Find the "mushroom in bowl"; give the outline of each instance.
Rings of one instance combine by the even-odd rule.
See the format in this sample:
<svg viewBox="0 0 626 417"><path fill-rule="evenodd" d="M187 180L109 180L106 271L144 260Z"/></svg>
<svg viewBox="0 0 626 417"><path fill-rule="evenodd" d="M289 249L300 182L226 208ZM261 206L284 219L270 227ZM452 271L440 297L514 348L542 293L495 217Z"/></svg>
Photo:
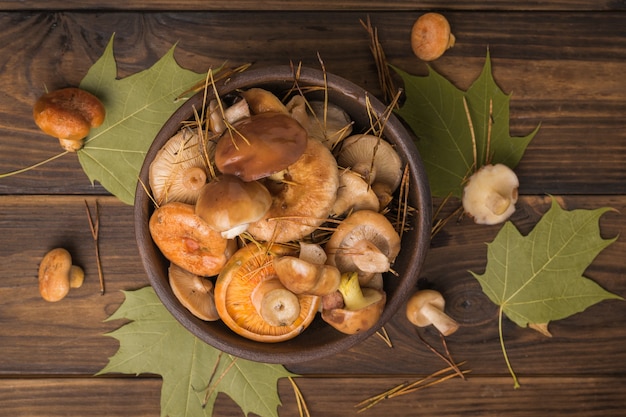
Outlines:
<svg viewBox="0 0 626 417"><path fill-rule="evenodd" d="M426 175L411 136L397 118L389 114L388 109L363 89L344 79L315 69L301 68L296 75L289 65L248 70L189 99L164 125L147 153L137 189L135 203L135 226L140 255L151 284L165 306L183 326L206 343L235 356L262 362L286 364L316 359L349 349L374 333L395 314L413 292L429 245L431 222L431 202ZM261 293L276 294L276 298L254 296L255 290L249 289L250 306L240 312L224 298L234 279L241 279L241 271L234 272L232 262L226 261L225 272L209 277L215 284L215 301L222 320L208 321L196 317L178 300L169 283L167 271L171 262L153 241L148 225L154 212L159 210L143 185L149 183L149 167L159 150L203 109L213 107L205 104L215 100L257 103L257 97L243 93L253 89L254 94L268 92L282 99L283 106L270 102L273 115L259 117L269 124L285 118L276 114L289 115L307 132L305 144L293 140L284 150L288 161L286 165L260 173L248 170L251 166L235 168L239 155L232 152L249 146L240 133L255 131L253 127L238 128L249 122L265 104L248 106L251 113L242 120L222 123L227 127L204 141L216 141L215 158L226 162L228 174L243 177L245 181L260 181L273 199L264 215L238 230L239 235L226 234L224 238L237 242L239 250L227 255L238 260L243 251L260 250L267 262L255 270L264 270L265 278L256 277ZM341 185L340 174L351 167L340 166L338 159L342 141L349 135L372 135L371 122L373 116L385 119L384 129L374 134L394 148L405 172L406 204L412 208L408 226L389 220L397 228L388 248L364 241L357 246L367 249L369 255L355 258L358 266L372 259L376 266L364 267L365 273L383 277L381 289L385 295L380 314L371 325L352 334L346 334L327 324L319 313L323 295L318 294L295 294L280 282L277 271L305 265L317 274L326 274L328 268L308 264L317 262L334 267L323 251L344 250L329 243L329 229L337 228L349 215L360 210L348 208L346 214L333 211ZM295 302L292 315L280 316L276 323L294 327L285 332L289 337L274 337L274 328L244 326L245 330L238 330L244 320L263 318L265 300L275 300L273 306L280 309ZM327 102L344 113L350 121L347 129L332 127L332 140L324 141L323 116L313 112L306 103ZM367 209L384 217L397 212L396 201L400 201L398 189L389 191L389 183L379 188L392 195L393 202L382 202ZM314 262L303 254L305 248L323 252ZM339 271L333 270L328 291L336 291ZM289 119L289 135L301 136L301 130ZM278 256L305 258L302 262L289 258L289 264L281 265ZM214 165L205 170L210 175L226 175ZM219 156L219 140L229 141L221 145L229 151ZM365 183L379 190L378 183L371 177ZM250 331L257 332L261 329L262 336L246 337ZM245 317L237 319L229 318L244 311ZM279 156L270 152L267 158ZM397 252L397 238L401 246Z"/></svg>

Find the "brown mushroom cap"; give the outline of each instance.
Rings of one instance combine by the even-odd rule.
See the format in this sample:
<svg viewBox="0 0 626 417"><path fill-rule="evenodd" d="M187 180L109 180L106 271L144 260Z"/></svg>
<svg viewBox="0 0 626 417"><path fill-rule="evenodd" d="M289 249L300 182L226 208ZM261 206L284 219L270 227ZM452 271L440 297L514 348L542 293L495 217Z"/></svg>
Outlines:
<svg viewBox="0 0 626 417"><path fill-rule="evenodd" d="M411 46L414 53L417 57L425 61L433 61L440 57L445 51L453 46L455 42L455 38L451 31L449 23L443 15L431 12L420 16L413 25L411 33Z"/></svg>
<svg viewBox="0 0 626 417"><path fill-rule="evenodd" d="M323 296L337 290L341 279L341 274L337 268L331 265L317 264L292 256L282 256L273 258L273 266L280 281L286 288L296 294L305 294Z"/></svg>
<svg viewBox="0 0 626 417"><path fill-rule="evenodd" d="M362 285L366 285L375 272L386 272L384 271L363 271L356 265L365 261L362 257L364 249L371 249L372 245L377 248L379 253L385 256L391 265L400 251L400 237L388 219L382 214L369 210L360 210L352 213L339 224L325 246L328 257L327 263L335 266L343 273L348 272L359 271L359 278Z"/></svg>
<svg viewBox="0 0 626 417"><path fill-rule="evenodd" d="M215 230L221 233L223 237L230 239L235 237L246 230L249 224L258 220L264 216L272 202L272 198L268 190L262 184L257 181L246 182L236 176L224 174L217 177L203 187L200 192L194 211Z"/></svg>
<svg viewBox="0 0 626 417"><path fill-rule="evenodd" d="M262 219L250 225L248 232L256 239L262 241L282 242L297 241L310 234L327 219L336 199L339 180L336 162L330 151L320 142L314 139L309 139L306 149L301 158L282 172L283 181L275 181L268 178L265 183L273 198L271 207Z"/></svg>
<svg viewBox="0 0 626 417"><path fill-rule="evenodd" d="M215 151L215 162L217 167L222 173L235 175L240 177L245 181L253 181L281 171L298 160L306 148L307 144L307 134L305 129L294 119L287 114L275 112L267 112L251 116L236 123L233 128L225 131L218 141Z"/></svg>
<svg viewBox="0 0 626 417"><path fill-rule="evenodd" d="M407 302L406 311L406 315L409 321L416 326L421 327L432 325L440 331L442 335L447 336L455 332L459 326L457 322L444 313L445 301L442 295L438 291L432 290L420 290L413 294Z"/></svg>
<svg viewBox="0 0 626 417"><path fill-rule="evenodd" d="M249 244L239 250L232 256L218 276L215 287L215 297L217 309L223 322L236 333L242 336L253 340L272 343L287 340L296 336L306 329L314 318L320 303L320 297L305 295L297 295L300 305L300 311L297 319L291 324L284 326L274 326L267 323L262 317L253 303L251 298L257 286L264 281L277 278L272 261L274 256L282 256L293 253L287 246L273 245L269 248L263 245Z"/></svg>
<svg viewBox="0 0 626 417"><path fill-rule="evenodd" d="M205 185L207 178L207 166L203 156L212 154L215 144L210 141L206 141L206 148L196 130L185 128L169 139L159 151L151 163L149 171L149 183L153 198L159 204L164 204L168 202L177 201L189 204L195 204L201 188Z"/></svg>
<svg viewBox="0 0 626 417"><path fill-rule="evenodd" d="M194 316L206 321L214 321L219 319L214 300L213 287L213 283L208 279L194 274L174 264L170 264L168 271L169 282L174 294L184 307L188 309Z"/></svg>
<svg viewBox="0 0 626 417"><path fill-rule="evenodd" d="M69 151L75 151L82 148L83 139L88 135L91 128L100 126L104 120L106 112L103 104L96 96L84 90L71 87L50 92L43 95L37 100L33 108L33 116L36 124L43 132L60 140L63 147Z"/></svg>
<svg viewBox="0 0 626 417"><path fill-rule="evenodd" d="M251 114L257 114L269 112L287 113L287 108L276 95L269 91L258 87L254 87L241 92L241 96L247 101Z"/></svg>
<svg viewBox="0 0 626 417"><path fill-rule="evenodd" d="M54 248L45 255L40 264L38 274L39 290L41 295L44 300L51 302L61 301L69 292L70 288L70 273L72 266L72 259L70 254L66 249L60 248Z"/></svg>
<svg viewBox="0 0 626 417"><path fill-rule="evenodd" d="M195 213L194 206L178 202L172 202L161 206L155 210L150 219L149 227L152 238L165 257L182 268L196 275L205 276L212 276L218 274L228 259L236 249L236 241L223 238L220 233L214 230Z"/></svg>

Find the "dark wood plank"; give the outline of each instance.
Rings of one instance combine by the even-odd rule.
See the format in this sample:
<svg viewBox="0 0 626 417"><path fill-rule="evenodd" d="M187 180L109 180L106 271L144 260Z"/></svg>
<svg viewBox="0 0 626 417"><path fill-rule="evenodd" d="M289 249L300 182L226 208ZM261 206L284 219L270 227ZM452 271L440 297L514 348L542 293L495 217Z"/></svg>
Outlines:
<svg viewBox="0 0 626 417"><path fill-rule="evenodd" d="M357 413L356 405L367 398L380 393L400 383L416 380L424 375L413 375L407 378L296 378L296 382L304 396L311 415L328 417L373 416L406 417L408 409L414 416L487 416L574 415L583 417L622 416L626 389L626 379L618 376L593 377L529 378L521 389L515 391L507 378L492 378L470 377L465 381L453 379L417 392L386 400L362 413ZM99 377L95 378L72 378L0 379L0 401L6 414L17 417L39 415L50 417L89 415L94 417L113 416L154 416L159 414L161 380L157 378L121 378ZM280 416L299 416L298 410L292 387L286 379L278 383L282 405L277 409ZM213 415L224 417L245 417L240 408L226 395L220 394L216 402Z"/></svg>
<svg viewBox="0 0 626 417"><path fill-rule="evenodd" d="M329 71L345 77L377 94L379 89L366 35L358 20L367 17L362 13L309 13L271 12L260 14L231 12L209 13L103 13L30 13L0 13L0 26L8 29L0 34L0 55L7 57L0 79L0 89L4 98L0 102L0 171L6 172L25 167L60 153L60 149L54 139L43 136L32 122L31 106L43 90L78 84L89 68L102 52L112 33L116 33L115 47L120 77L148 68L176 42L176 57L182 66L197 71L229 62L234 65L247 62L260 66L297 62L316 67L318 51ZM626 168L622 160L626 138L622 119L626 109L626 79L622 76L626 69L626 15L619 13L512 13L450 12L448 16L458 37L458 44L432 66L461 88L467 88L480 72L488 46L492 58L495 78L503 90L511 93L511 130L514 135L525 135L541 122L541 128L518 168L523 194L626 194ZM106 194L100 185L92 186L82 171L75 155L67 155L43 167L14 177L0 179L0 194ZM419 13L383 12L370 14L392 64L419 74L425 73L426 67L411 55L408 40L410 26Z"/></svg>
<svg viewBox="0 0 626 417"><path fill-rule="evenodd" d="M489 0L478 3L467 0L454 0L443 3L435 0L421 2L417 4L411 0L396 0L383 3L375 0L349 0L340 2L331 0L272 0L260 2L251 0L239 0L233 1L217 0L209 2L198 0L185 0L177 1L174 8L171 1L163 0L148 0L125 2L89 0L85 1L73 0L66 1L52 0L38 0L26 2L18 0L10 0L0 3L0 10L131 10L135 11L170 10L213 10L217 11L226 10L264 11L287 10L301 11L320 10L359 10L370 11L443 9L448 10L561 10L569 11L594 10L624 10L624 5L619 2L607 0L598 1L582 0L543 2L535 1L521 3L513 1L499 0Z"/></svg>
<svg viewBox="0 0 626 417"><path fill-rule="evenodd" d="M124 323L103 321L124 301L120 290L132 290L148 285L134 241L132 209L112 197L99 198L101 221L101 252L107 290L105 296L100 295L92 240L89 230L82 196L2 196L0 200L0 297L3 301L0 338L0 375L70 375L93 374L104 366L117 349L117 341L102 335ZM434 240L421 276L423 281L442 291L448 300L448 312L462 324L462 329L447 339L455 360L465 360L476 375L507 375L498 339L496 307L483 295L478 284L467 271L482 272L486 261L486 243L494 238L499 228L474 225L467 218L460 223L450 223ZM521 329L506 320L504 329L509 355L521 378L534 375L602 375L626 373L626 302L605 301L573 317L551 324L554 338L546 338L529 329ZM305 363L289 366L292 371L302 374L361 374L378 375L431 373L443 365L421 342L401 310L386 327L395 346L391 350L378 337L373 337L351 350L314 363ZM39 298L36 275L39 262L48 249L57 246L67 247L87 273L86 284L58 303L48 303ZM626 250L626 243L621 238L602 253L586 272L588 276L610 291L626 297L626 283L623 279L623 254ZM513 219L523 233L527 233L547 207L547 200L541 197L524 197ZM569 209L610 206L626 213L626 197L571 197L562 200ZM603 233L607 238L626 233L626 219L617 212L609 212L601 220ZM423 336L438 348L440 342L431 329L426 329ZM394 361L382 362L374 358L393 355ZM94 197L87 197L93 209Z"/></svg>

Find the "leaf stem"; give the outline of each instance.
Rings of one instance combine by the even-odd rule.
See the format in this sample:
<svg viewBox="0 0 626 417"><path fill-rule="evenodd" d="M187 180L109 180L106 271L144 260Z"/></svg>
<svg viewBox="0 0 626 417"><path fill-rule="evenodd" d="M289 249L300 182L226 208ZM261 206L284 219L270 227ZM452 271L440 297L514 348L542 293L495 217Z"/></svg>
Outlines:
<svg viewBox="0 0 626 417"><path fill-rule="evenodd" d="M37 168L45 164L61 157L70 152L66 151L65 151L61 153L47 159L39 162L35 164L24 168L9 172L0 174L0 179L23 173L29 171L29 170Z"/></svg>
<svg viewBox="0 0 626 417"><path fill-rule="evenodd" d="M500 343L504 358L508 369L513 379L514 383L514 388L516 389L521 388L517 377L512 367L509 359L507 353L504 342L503 333L503 310L501 306L499 310L498 326Z"/></svg>

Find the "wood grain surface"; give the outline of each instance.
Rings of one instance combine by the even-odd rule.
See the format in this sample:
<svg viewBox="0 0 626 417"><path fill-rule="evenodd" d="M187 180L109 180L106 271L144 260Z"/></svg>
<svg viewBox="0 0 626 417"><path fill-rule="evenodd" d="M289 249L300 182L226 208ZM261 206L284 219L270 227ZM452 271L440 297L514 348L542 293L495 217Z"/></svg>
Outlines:
<svg viewBox="0 0 626 417"><path fill-rule="evenodd" d="M44 91L77 84L102 53L112 34L120 78L147 68L176 44L175 57L181 66L200 72L227 62L234 65L250 62L260 66L298 62L318 68L318 53L329 71L344 77L380 96L380 90L365 31L359 21L371 18L391 63L415 74L425 75L429 68L412 55L408 41L412 23L425 9L443 9L457 37L457 45L430 66L465 90L479 74L489 51L497 84L511 96L510 127L513 135L524 135L541 125L517 169L522 195L512 221L526 235L549 207L551 195L566 209L612 207L599 221L604 238L620 237L596 258L584 274L611 292L626 297L625 252L626 214L626 18L624 1L517 2L493 1L474 2L354 1L218 1L36 2L0 1L0 172L15 171L61 153L58 143L39 132L32 119L32 104ZM123 292L148 285L135 242L132 209L86 178L75 155L69 153L41 167L0 181L0 416L153 416L159 413L161 380L153 375L93 377L119 348L116 340L103 335L124 323L104 321L123 302ZM403 416L407 415L484 416L622 416L626 405L626 302L615 300L602 302L577 315L551 324L551 339L504 320L505 344L523 388L515 391L502 357L497 327L497 310L468 271L483 272L486 264L486 242L492 241L500 228L474 225L469 218L454 218L433 240L419 284L443 291L449 314L461 323L461 330L446 339L452 356L471 370L467 380L454 379L415 394L387 400L360 415ZM314 416L352 416L358 402L404 381L418 379L446 366L422 342L416 330L400 312L385 327L394 344L391 349L375 336L348 351L314 363L299 363L288 368L303 377L296 379ZM39 297L36 272L42 255L55 246L67 247L86 272L86 284L59 303L46 303ZM106 285L106 294L100 296L93 242L85 210L85 201L93 207L97 199L100 209L100 248ZM290 384L284 379L279 384L281 417L299 414ZM214 416L244 416L240 409L227 397L220 394ZM439 336L430 327L418 333L433 346L441 348ZM450 202L442 214L453 212L459 202Z"/></svg>

